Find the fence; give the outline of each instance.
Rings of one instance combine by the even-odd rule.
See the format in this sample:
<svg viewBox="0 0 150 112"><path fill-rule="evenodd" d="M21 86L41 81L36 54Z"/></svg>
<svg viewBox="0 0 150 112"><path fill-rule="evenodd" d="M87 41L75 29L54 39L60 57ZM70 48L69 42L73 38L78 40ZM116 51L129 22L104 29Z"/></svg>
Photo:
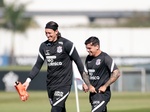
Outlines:
<svg viewBox="0 0 150 112"><path fill-rule="evenodd" d="M120 69L121 73L121 75L119 79L112 85L112 90L120 92L127 91L138 91L145 92L150 91L150 77L149 70L147 70L144 68L123 68L125 69Z"/></svg>
<svg viewBox="0 0 150 112"><path fill-rule="evenodd" d="M137 91L146 92L150 92L150 70L147 70L143 68L131 68L133 69L123 68L125 69L120 69L121 73L121 75L119 79L114 83L112 84L111 89L114 91L122 92L127 91ZM12 91L12 89L14 89L13 85L16 80L21 80L19 81L24 82L26 78L29 73L29 71L2 71L1 69L0 74L0 90ZM37 77L32 82L29 88L31 90L46 90L46 71L41 71ZM72 87L72 90L74 90L74 84Z"/></svg>

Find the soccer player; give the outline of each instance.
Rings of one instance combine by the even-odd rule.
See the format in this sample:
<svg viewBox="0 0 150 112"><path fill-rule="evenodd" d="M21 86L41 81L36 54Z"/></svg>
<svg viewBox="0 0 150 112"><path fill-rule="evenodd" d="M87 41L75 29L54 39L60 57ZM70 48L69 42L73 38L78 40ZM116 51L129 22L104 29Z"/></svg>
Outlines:
<svg viewBox="0 0 150 112"><path fill-rule="evenodd" d="M100 47L100 43L98 38L94 36L90 36L85 42L86 49L89 54L86 58L85 62L87 70L89 75L89 79L92 86L95 87L95 91L91 91L89 95L89 99L92 107L92 112L107 112L107 105L110 100L111 96L111 94L110 85L117 80L120 75L119 69L118 68L111 57L106 53L102 51L101 51ZM83 88L84 90L84 87Z"/></svg>
<svg viewBox="0 0 150 112"><path fill-rule="evenodd" d="M47 81L46 79L47 85L47 90L50 103L52 107L51 110L51 112L66 112L65 103L70 92L71 88L72 81L73 75L72 61L74 61L75 62L82 77L84 81L89 87L89 88L84 87L87 89L89 89L90 87L91 91L95 88L91 86L88 77L89 76L85 73L83 64L75 47L73 43L70 41L61 36L60 32L58 30L58 25L56 22L52 21L51 21L47 23L45 27L45 34L47 38L47 40L40 45L39 49L39 53L37 59L37 60L30 73L28 77L24 83L22 84L26 87L24 88L27 89L30 83L35 77L39 72L45 60L46 60L47 64Z"/></svg>

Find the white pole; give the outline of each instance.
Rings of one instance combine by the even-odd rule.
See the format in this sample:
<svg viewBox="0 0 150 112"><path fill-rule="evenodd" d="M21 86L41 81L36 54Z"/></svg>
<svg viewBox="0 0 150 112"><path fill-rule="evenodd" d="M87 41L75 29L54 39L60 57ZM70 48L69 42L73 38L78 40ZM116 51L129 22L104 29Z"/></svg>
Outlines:
<svg viewBox="0 0 150 112"><path fill-rule="evenodd" d="M121 75L118 80L118 91L121 92L123 91L123 71L121 70L120 69Z"/></svg>
<svg viewBox="0 0 150 112"><path fill-rule="evenodd" d="M143 94L146 90L146 72L144 68L142 69L141 70L141 92L143 92Z"/></svg>
<svg viewBox="0 0 150 112"><path fill-rule="evenodd" d="M75 91L76 103L77 112L80 112L79 105L78 92L77 83L75 77L74 79L74 85Z"/></svg>

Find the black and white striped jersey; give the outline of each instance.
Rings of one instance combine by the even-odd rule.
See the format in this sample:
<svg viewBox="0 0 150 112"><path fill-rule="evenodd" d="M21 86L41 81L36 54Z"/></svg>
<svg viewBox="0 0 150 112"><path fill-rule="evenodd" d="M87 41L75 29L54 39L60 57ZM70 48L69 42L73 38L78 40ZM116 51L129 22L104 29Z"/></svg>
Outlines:
<svg viewBox="0 0 150 112"><path fill-rule="evenodd" d="M41 68L45 60L47 63L47 86L53 88L63 86L67 86L72 84L73 70L72 66L72 62L73 60L76 64L81 75L84 71L84 67L77 51L73 43L70 41L62 37L59 37L57 41L53 42L49 42L48 40L44 42L40 45L38 57L36 62L29 75L29 78L34 79L35 76L37 75Z"/></svg>
<svg viewBox="0 0 150 112"><path fill-rule="evenodd" d="M117 67L113 60L107 53L103 52L101 52L101 54L96 57L90 56L88 55L85 61L86 67L89 75L90 83L94 86L96 90L98 90L100 86L104 85L109 79L111 75L112 72L117 69ZM108 90L110 89L108 86Z"/></svg>

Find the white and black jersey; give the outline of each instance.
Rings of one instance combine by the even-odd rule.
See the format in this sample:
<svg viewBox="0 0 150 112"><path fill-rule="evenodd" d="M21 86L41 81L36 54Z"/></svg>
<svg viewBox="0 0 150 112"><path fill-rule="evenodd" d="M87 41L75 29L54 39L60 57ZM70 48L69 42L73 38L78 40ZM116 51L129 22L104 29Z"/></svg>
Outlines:
<svg viewBox="0 0 150 112"><path fill-rule="evenodd" d="M73 43L70 41L62 37L59 37L57 41L53 42L49 42L48 40L44 42L40 45L38 57L36 63L33 68L29 75L29 78L33 79L38 73L42 66L45 60L46 60L47 64L47 86L51 88L55 88L63 86L70 86L72 83L73 72L72 69L72 62L73 60L76 64L79 70L79 71L81 75L84 71L84 67L78 53L77 52L75 47Z"/></svg>
<svg viewBox="0 0 150 112"><path fill-rule="evenodd" d="M109 55L104 52L101 52L100 55L96 56L98 57L93 57L88 55L85 62L86 66L86 67L88 71L90 82L95 88L97 90L109 80L112 72L116 69L117 69L117 67L113 60ZM108 87L107 90L110 90L110 87Z"/></svg>

